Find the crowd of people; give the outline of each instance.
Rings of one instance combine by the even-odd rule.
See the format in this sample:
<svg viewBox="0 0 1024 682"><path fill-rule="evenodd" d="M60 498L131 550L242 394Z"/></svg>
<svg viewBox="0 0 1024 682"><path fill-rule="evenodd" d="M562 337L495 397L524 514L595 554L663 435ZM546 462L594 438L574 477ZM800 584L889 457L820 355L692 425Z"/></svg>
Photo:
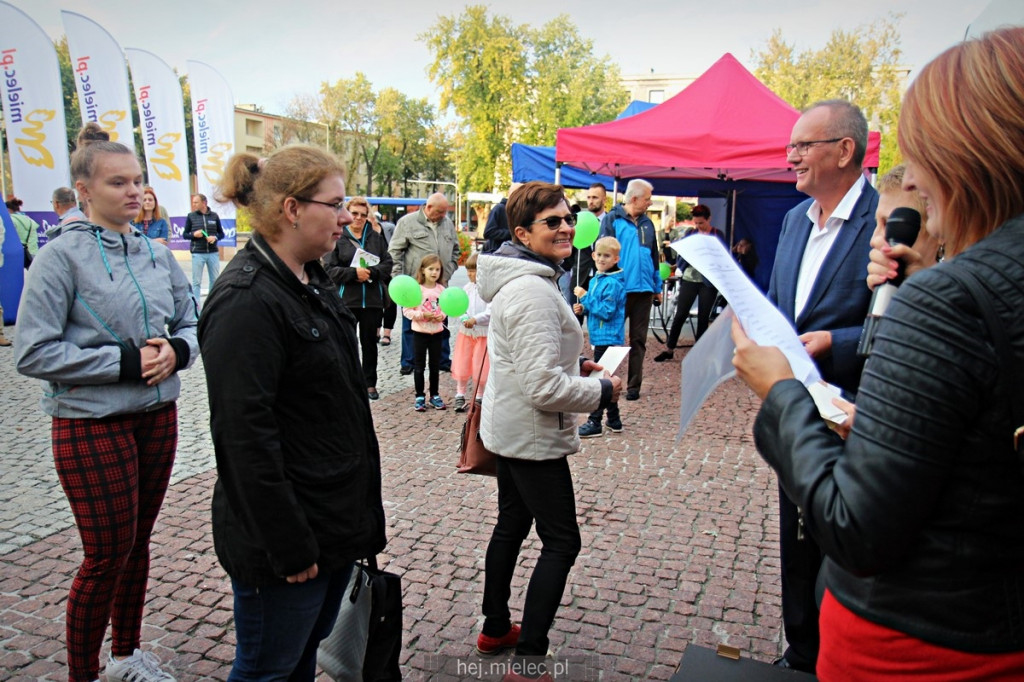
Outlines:
<svg viewBox="0 0 1024 682"><path fill-rule="evenodd" d="M402 310L401 373L413 375L415 410L446 409L439 374L453 372L456 412L481 399L480 437L497 458L497 516L485 553L480 655L511 651L519 665L505 680L546 679L549 635L581 544L570 459L583 438L624 430L618 399L640 399L651 309L663 294L661 266L675 240L703 233L725 241L704 204L693 208L693 228L656 230L648 214L653 185L631 180L622 203L608 208L601 185L588 189L587 205L600 219L599 239L574 252L576 213L561 186L535 181L517 186L489 220L487 248L467 261L466 312L452 319L442 309L445 292L462 256L445 197L437 193L390 229L364 197L347 197L343 165L324 150L299 145L231 157L216 196L250 211L253 237L219 274L220 219L196 194L185 227L193 262L191 283L167 247L168 225L132 151L91 123L83 129L71 166L74 192L52 197L60 220L42 249L35 239L39 228L9 199L27 271L13 347L18 372L44 381L42 409L51 419L54 464L77 525L84 556L68 595L65 640L71 681L98 681L101 646L110 627L107 680L174 680L141 642L151 533L168 485L177 443L179 376L203 354L217 472L212 508L214 546L234 592L236 655L228 680L314 679L318 644L332 630L354 562L373 557L386 546L380 451L370 405L376 399L378 346L387 346L397 313L387 285L398 274L416 277L421 303ZM780 349L752 342L738 320L731 321L736 373L762 400L753 430L757 450L778 476L782 626L788 647L775 665L813 672L822 680L1008 680L1024 678L1024 432L1020 364L1024 342L1024 180L1024 29L1004 29L953 47L926 65L904 95L898 138L905 162L872 185L863 172L868 123L858 107L844 100L819 101L801 112L784 152L806 199L784 218L767 296L791 324L824 379L842 389L846 424L830 429ZM695 267L677 261L678 309L661 362L673 359L683 320L696 299L700 340L717 292ZM857 345L874 288L904 276L865 359ZM542 541L518 619L510 610L513 575L531 527ZM911 246L885 240L885 222L897 206L921 211L926 229ZM610 346L629 346L625 381L599 364ZM758 265L752 244L739 241L732 250L746 273ZM210 293L199 311L202 269L209 273Z"/></svg>

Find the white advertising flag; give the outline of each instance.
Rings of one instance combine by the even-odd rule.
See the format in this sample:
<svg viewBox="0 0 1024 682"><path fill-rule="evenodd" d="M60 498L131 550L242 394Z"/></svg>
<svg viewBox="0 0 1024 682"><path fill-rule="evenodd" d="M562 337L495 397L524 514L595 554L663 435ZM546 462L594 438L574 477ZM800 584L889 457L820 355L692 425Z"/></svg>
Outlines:
<svg viewBox="0 0 1024 682"><path fill-rule="evenodd" d="M13 194L23 201L25 211L39 222L53 223L56 218L50 202L54 189L70 185L70 172L60 74L56 52L52 41L30 17L8 3L0 2L0 88L13 185Z"/></svg>
<svg viewBox="0 0 1024 682"><path fill-rule="evenodd" d="M61 15L67 36L71 63L83 123L96 122L111 135L111 141L119 142L134 150L133 130L128 77L124 54L115 39L101 26L85 16L69 11L62 11Z"/></svg>
<svg viewBox="0 0 1024 682"><path fill-rule="evenodd" d="M234 106L233 97L229 84L217 70L202 62L190 60L185 63L188 69L191 99L194 145L196 161L198 192L207 196L210 207L220 216L226 237L222 245L235 246L235 224L236 212L234 204L216 202L216 187L220 183L227 160L234 152Z"/></svg>
<svg viewBox="0 0 1024 682"><path fill-rule="evenodd" d="M140 120L140 132L147 163L149 184L153 187L160 203L169 213L174 234L180 236L185 217L190 212L189 173L182 94L178 77L170 67L158 57L147 51L127 47L125 51L130 65Z"/></svg>

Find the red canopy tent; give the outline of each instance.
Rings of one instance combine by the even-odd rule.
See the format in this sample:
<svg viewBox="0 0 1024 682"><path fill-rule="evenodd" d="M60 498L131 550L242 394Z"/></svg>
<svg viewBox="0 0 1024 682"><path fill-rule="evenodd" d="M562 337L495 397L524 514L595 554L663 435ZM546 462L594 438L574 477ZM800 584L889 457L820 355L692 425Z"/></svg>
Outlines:
<svg viewBox="0 0 1024 682"><path fill-rule="evenodd" d="M600 124L558 130L556 146L556 162L619 178L715 178L721 180L762 180L795 183L795 176L788 166L784 149L799 113L765 86L727 52L702 75L680 93L659 105L631 117ZM871 133L864 167L878 168L879 133Z"/></svg>

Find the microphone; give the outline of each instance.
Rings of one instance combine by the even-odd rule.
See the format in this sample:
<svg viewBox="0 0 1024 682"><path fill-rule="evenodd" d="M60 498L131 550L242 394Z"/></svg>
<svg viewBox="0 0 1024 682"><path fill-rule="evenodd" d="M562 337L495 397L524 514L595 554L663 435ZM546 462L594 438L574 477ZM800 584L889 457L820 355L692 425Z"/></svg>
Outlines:
<svg viewBox="0 0 1024 682"><path fill-rule="evenodd" d="M905 264L898 261L897 276L890 280L876 287L873 293L868 313L863 326L857 349L858 356L865 357L870 356L877 327L896 291L905 278ZM921 219L919 211L910 208L898 207L891 212L886 224L885 239L891 247L900 244L911 246L915 241L919 232Z"/></svg>

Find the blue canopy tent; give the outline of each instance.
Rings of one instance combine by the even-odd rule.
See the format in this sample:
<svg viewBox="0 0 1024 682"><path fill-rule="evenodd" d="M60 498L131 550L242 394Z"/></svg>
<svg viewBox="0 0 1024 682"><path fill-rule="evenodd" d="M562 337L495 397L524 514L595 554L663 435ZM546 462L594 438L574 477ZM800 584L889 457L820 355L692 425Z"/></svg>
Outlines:
<svg viewBox="0 0 1024 682"><path fill-rule="evenodd" d="M616 118L617 120L629 117L643 112L656 106L658 106L654 103L637 100L633 100Z"/></svg>
<svg viewBox="0 0 1024 682"><path fill-rule="evenodd" d="M675 178L651 177L646 179L653 184L655 195L697 197L701 199L717 198L726 200L726 216L713 216L713 223L725 226L733 243L747 237L755 244L759 259L755 280L760 287L767 289L783 216L790 209L807 196L795 190L794 184L751 180L735 181L706 178ZM554 183L556 164L554 147L532 146L515 143L512 147L513 182L537 180ZM585 188L599 181L609 191L615 189L615 177L597 174L563 163L560 174L560 185L573 188ZM622 191L630 178L619 178L617 189Z"/></svg>

